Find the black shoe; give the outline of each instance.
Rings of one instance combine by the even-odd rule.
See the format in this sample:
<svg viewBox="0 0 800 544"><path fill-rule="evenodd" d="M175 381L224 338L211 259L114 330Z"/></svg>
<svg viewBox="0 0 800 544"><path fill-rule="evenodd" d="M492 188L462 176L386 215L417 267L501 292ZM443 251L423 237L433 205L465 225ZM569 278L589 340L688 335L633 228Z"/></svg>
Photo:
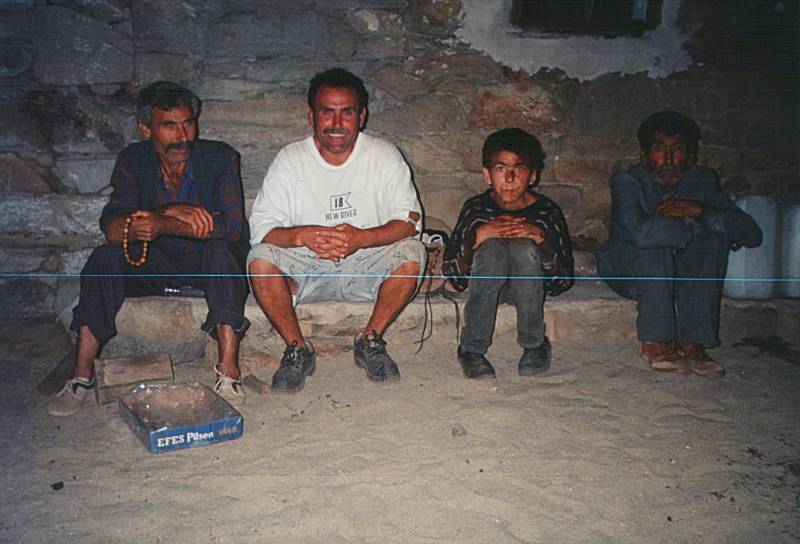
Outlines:
<svg viewBox="0 0 800 544"><path fill-rule="evenodd" d="M306 376L312 375L315 370L315 352L312 344L309 341L306 348L300 348L295 341L292 345L286 347L278 369L274 374L272 380L272 390L278 392L294 393L299 391L303 388Z"/></svg>
<svg viewBox="0 0 800 544"><path fill-rule="evenodd" d="M484 355L480 353L474 353L465 351L459 346L457 352L458 359L464 374L469 379L486 379L495 378L496 374L494 369L490 363Z"/></svg>
<svg viewBox="0 0 800 544"><path fill-rule="evenodd" d="M522 356L519 362L518 369L519 376L531 376L545 371L550 368L551 354L551 345L546 336L543 342L537 348L525 348Z"/></svg>
<svg viewBox="0 0 800 544"><path fill-rule="evenodd" d="M400 379L400 373L397 365L386 352L386 343L380 335L377 335L374 331L368 335L356 336L354 343L354 359L355 363L358 367L366 370L367 377L372 381L383 382L395 381Z"/></svg>

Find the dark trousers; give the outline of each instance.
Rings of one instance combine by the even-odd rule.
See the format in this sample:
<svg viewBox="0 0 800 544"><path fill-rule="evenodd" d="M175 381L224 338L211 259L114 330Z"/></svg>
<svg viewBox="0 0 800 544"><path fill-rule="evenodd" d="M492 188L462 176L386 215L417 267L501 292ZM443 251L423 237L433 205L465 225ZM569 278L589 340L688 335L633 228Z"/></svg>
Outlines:
<svg viewBox="0 0 800 544"><path fill-rule="evenodd" d="M719 345L720 304L724 277L727 269L728 245L723 239L714 234L694 239L685 249L658 248L633 251L628 255L615 255L615 269L609 275L632 278L626 281L608 281L613 290L624 297L638 301L637 329L639 341L668 342L695 342L710 348ZM696 280L686 278L701 278Z"/></svg>
<svg viewBox="0 0 800 544"><path fill-rule="evenodd" d="M76 331L83 325L87 326L102 345L117 334L115 318L125 298L142 296L163 295L165 287L176 288L189 285L204 291L209 313L201 329L216 338L216 324L229 324L241 339L250 322L244 317L244 307L248 293L248 284L243 272L243 264L227 241L211 240L205 243L202 251L178 256L168 255L156 247L150 246L146 263L140 267L129 266L124 260L121 246L108 244L96 248L89 258L81 273L79 303L73 311L72 331ZM133 251L135 258L139 255Z"/></svg>
<svg viewBox="0 0 800 544"><path fill-rule="evenodd" d="M471 276L478 276L470 278L468 299L465 308L465 322L461 335L462 350L473 353L485 353L492 340L498 304L501 300L515 305L517 316L517 342L524 348L536 348L543 342L545 328L543 319L544 283L542 276L542 265L538 248L533 241L526 239L506 239L494 238L486 241L478 247L474 255Z"/></svg>

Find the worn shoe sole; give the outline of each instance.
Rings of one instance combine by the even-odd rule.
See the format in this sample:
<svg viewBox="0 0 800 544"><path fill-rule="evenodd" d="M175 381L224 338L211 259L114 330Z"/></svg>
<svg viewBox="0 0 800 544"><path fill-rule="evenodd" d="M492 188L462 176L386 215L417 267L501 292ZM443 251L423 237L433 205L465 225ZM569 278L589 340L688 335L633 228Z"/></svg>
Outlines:
<svg viewBox="0 0 800 544"><path fill-rule="evenodd" d="M688 360L690 371L699 376L705 378L718 378L724 376L725 372L724 367L713 361L704 361Z"/></svg>
<svg viewBox="0 0 800 544"><path fill-rule="evenodd" d="M273 383L271 387L271 391L276 393L289 394L293 394L301 391L304 387L306 378L314 374L316 365L315 360L313 360L308 370L304 375L303 378L297 386L293 388L283 387L277 386Z"/></svg>
<svg viewBox="0 0 800 544"><path fill-rule="evenodd" d="M360 357L354 354L354 361L357 367L365 370L367 377L372 381L378 383L388 383L396 381L399 381L401 377L399 373L391 375L383 376L377 376L370 374L368 367L365 361Z"/></svg>
<svg viewBox="0 0 800 544"><path fill-rule="evenodd" d="M469 375L462 365L462 371L464 375L467 379L476 380L481 380L496 379L496 373L484 373L477 375Z"/></svg>
<svg viewBox="0 0 800 544"><path fill-rule="evenodd" d="M643 359L648 363L652 370L655 370L661 372L667 372L685 375L690 374L691 370L687 362L682 360L670 361L651 361L648 357L643 355Z"/></svg>

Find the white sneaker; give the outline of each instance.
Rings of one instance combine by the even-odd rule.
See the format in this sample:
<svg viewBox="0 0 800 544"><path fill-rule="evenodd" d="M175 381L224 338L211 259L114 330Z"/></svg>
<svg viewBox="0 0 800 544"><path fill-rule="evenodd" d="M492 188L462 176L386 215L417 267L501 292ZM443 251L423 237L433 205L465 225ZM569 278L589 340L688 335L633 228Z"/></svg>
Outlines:
<svg viewBox="0 0 800 544"><path fill-rule="evenodd" d="M75 378L68 381L59 393L48 404L46 408L48 414L52 416L61 417L73 415L78 412L89 396L92 392L95 384L94 379L88 380L81 378Z"/></svg>
<svg viewBox="0 0 800 544"><path fill-rule="evenodd" d="M218 377L212 390L221 396L234 407L238 407L246 404L246 398L242 384L240 379L236 379L223 375L215 365L214 370Z"/></svg>

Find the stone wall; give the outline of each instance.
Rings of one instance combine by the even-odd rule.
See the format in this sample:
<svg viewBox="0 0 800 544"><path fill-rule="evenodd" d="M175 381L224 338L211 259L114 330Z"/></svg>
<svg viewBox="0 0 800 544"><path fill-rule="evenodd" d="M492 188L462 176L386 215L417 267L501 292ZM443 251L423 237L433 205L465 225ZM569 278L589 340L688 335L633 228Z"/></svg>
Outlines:
<svg viewBox="0 0 800 544"><path fill-rule="evenodd" d="M796 14L767 9L772 2L684 0L680 5L678 29L689 38L681 54L689 53L693 63L687 70L657 79L647 73L607 74L582 82L554 66L532 73L512 69L458 39L465 12L461 0L184 0L0 0L0 262L0 296L23 313L58 312L72 301L78 287L75 278L89 249L101 241L96 219L108 193L108 180L116 152L136 138L132 99L140 87L158 79L170 79L191 87L204 101L200 125L203 137L228 141L240 151L246 197L253 198L272 159L281 147L308 134L304 96L309 77L319 70L339 64L364 77L371 95L368 129L395 142L410 162L426 213L453 224L463 200L481 189L480 148L487 133L514 124L539 134L548 155L540 189L561 203L578 246L590 249L607 235L610 199L606 184L609 172L638 159L635 131L642 117L667 106L694 116L705 129L700 161L718 169L723 186L732 193L760 192L784 199L798 199L798 110ZM796 2L783 2L784 10L796 10ZM600 39L592 47L612 46Z"/></svg>

